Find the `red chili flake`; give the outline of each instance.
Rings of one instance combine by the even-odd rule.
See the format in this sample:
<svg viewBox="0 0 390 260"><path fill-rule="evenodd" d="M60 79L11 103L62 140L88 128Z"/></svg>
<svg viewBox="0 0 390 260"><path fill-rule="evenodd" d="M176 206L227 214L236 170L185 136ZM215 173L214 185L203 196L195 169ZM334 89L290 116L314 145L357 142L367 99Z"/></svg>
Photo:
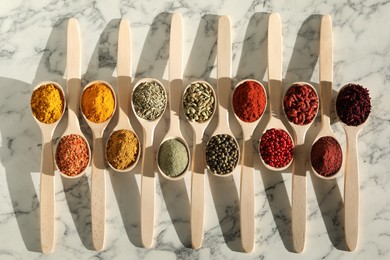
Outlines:
<svg viewBox="0 0 390 260"><path fill-rule="evenodd" d="M260 150L260 154L263 160L267 165L277 168L281 168L285 166L292 160L293 156L293 151L294 147L291 138L285 130L272 128L268 130L263 134L261 138L259 150Z"/></svg>
<svg viewBox="0 0 390 260"><path fill-rule="evenodd" d="M74 176L80 174L87 166L89 162L89 152L87 144L85 140L80 136L75 134L71 134L61 138L56 151L56 162L58 167L61 172L69 176Z"/></svg>

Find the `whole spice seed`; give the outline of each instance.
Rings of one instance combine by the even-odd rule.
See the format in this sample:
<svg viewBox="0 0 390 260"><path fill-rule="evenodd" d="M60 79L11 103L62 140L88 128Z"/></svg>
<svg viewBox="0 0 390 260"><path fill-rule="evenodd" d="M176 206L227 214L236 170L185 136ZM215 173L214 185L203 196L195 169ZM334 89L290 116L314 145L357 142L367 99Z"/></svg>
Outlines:
<svg viewBox="0 0 390 260"><path fill-rule="evenodd" d="M340 146L337 140L330 136L326 136L320 138L316 141L312 147L311 152L311 163L316 172L321 175L327 177L332 176L340 170L342 163L342 151Z"/></svg>
<svg viewBox="0 0 390 260"><path fill-rule="evenodd" d="M107 143L106 152L106 157L108 161L115 169L122 170L129 168L136 161L139 151L139 142L136 136L132 131L126 130L118 130L113 133L110 137Z"/></svg>
<svg viewBox="0 0 390 260"><path fill-rule="evenodd" d="M95 123L101 123L106 121L113 114L115 106L115 99L113 93L109 87L102 83L97 83L90 86L83 92L82 99L82 109L83 113L87 119Z"/></svg>
<svg viewBox="0 0 390 260"><path fill-rule="evenodd" d="M62 92L53 84L46 84L41 86L34 91L32 95L31 102L30 102L33 115L42 123L51 124L57 121L61 118L64 108L64 98Z"/></svg>
<svg viewBox="0 0 390 260"><path fill-rule="evenodd" d="M69 176L74 176L80 174L87 166L89 162L89 152L88 147L85 141L81 136L75 134L71 134L61 138L56 151L56 157L55 155L57 165L59 170L63 173Z"/></svg>
<svg viewBox="0 0 390 260"><path fill-rule="evenodd" d="M235 114L244 122L253 122L260 118L264 112L266 105L266 95L264 90L262 86L258 83L254 81L250 81L248 80L239 85L234 92L233 97L233 106Z"/></svg>
<svg viewBox="0 0 390 260"><path fill-rule="evenodd" d="M207 121L212 116L214 109L215 104L215 100L213 92L210 86L203 82L195 82L190 85L185 91L183 99L183 103L185 114L188 120L192 122L194 121L199 123Z"/></svg>
<svg viewBox="0 0 390 260"><path fill-rule="evenodd" d="M294 84L289 88L284 97L284 107L285 113L290 121L295 124L301 125L305 125L311 123L314 119L317 113L318 107L318 97L315 91L311 86L304 84Z"/></svg>
<svg viewBox="0 0 390 260"><path fill-rule="evenodd" d="M161 116L164 111L166 106L167 100L166 94L163 87L158 82L152 81L144 82L137 86L133 94L133 98L132 99L135 112L139 117L147 120L152 121L156 119Z"/></svg>
<svg viewBox="0 0 390 260"><path fill-rule="evenodd" d="M187 168L189 162L188 157L188 152L184 144L180 141L176 139L171 139L164 142L160 147L158 155L158 163L160 168L165 175L172 177L176 177L182 174Z"/></svg>
<svg viewBox="0 0 390 260"><path fill-rule="evenodd" d="M269 129L262 135L259 148L261 157L266 164L276 168L281 168L287 165L292 160L293 156L293 143L288 133L281 129L271 128L273 129Z"/></svg>
<svg viewBox="0 0 390 260"><path fill-rule="evenodd" d="M232 136L225 134L219 134L212 137L209 141L207 145L205 154L206 156L206 162L211 171L216 174L222 174L220 175L231 173L237 165L239 153L238 146L236 142Z"/></svg>
<svg viewBox="0 0 390 260"><path fill-rule="evenodd" d="M336 107L337 113L341 121L346 124L352 126L356 126L360 125L366 121L371 111L371 105L369 93L368 89L367 89L360 85L356 84L347 84L339 93L336 102Z"/></svg>

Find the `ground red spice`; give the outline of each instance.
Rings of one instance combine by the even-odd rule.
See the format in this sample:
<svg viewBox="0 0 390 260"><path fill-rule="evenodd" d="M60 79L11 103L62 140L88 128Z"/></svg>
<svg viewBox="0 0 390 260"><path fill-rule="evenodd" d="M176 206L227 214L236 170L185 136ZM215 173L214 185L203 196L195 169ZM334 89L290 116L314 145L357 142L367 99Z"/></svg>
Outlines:
<svg viewBox="0 0 390 260"><path fill-rule="evenodd" d="M61 139L56 150L56 162L59 170L63 173L69 176L74 176L80 174L87 166L89 162L89 150L86 141L80 136L75 134L71 134L61 138Z"/></svg>
<svg viewBox="0 0 390 260"><path fill-rule="evenodd" d="M293 143L288 133L283 130L273 128L268 130L262 135L260 143L260 154L263 160L266 164L276 168L281 168L287 165L292 160L293 156Z"/></svg>
<svg viewBox="0 0 390 260"><path fill-rule="evenodd" d="M311 163L316 172L321 175L327 177L332 176L340 170L342 163L342 150L337 140L330 136L325 136L317 140L312 147L311 152Z"/></svg>
<svg viewBox="0 0 390 260"><path fill-rule="evenodd" d="M254 81L248 80L239 85L234 92L233 97L233 108L235 113L242 121L247 122L253 122L259 119L264 112L266 105L266 95L263 87L259 83Z"/></svg>

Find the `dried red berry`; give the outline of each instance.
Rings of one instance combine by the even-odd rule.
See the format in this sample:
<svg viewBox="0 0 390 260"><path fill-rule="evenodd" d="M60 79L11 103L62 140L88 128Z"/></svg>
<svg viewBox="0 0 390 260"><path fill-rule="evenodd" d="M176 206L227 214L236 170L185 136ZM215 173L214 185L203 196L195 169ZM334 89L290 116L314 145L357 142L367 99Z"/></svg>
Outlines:
<svg viewBox="0 0 390 260"><path fill-rule="evenodd" d="M287 165L292 160L293 156L293 143L289 135L284 130L272 128L266 131L261 138L259 150L260 150L260 154L264 162L269 165L276 168L281 168Z"/></svg>

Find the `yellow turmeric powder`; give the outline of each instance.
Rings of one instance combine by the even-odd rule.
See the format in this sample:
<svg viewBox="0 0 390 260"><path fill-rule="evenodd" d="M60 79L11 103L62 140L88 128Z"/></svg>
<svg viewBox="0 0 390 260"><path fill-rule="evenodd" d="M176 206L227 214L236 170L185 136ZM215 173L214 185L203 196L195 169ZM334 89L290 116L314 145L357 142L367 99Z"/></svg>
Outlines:
<svg viewBox="0 0 390 260"><path fill-rule="evenodd" d="M51 124L59 120L63 114L64 106L64 99L62 91L57 87L53 84L44 84L35 90L32 94L30 103L33 115L42 123Z"/></svg>
<svg viewBox="0 0 390 260"><path fill-rule="evenodd" d="M115 105L115 101L114 96L110 88L106 85L102 83L95 83L87 88L83 93L82 98L82 110L86 118L91 121L95 123L101 123L105 121L110 118L114 111Z"/></svg>

